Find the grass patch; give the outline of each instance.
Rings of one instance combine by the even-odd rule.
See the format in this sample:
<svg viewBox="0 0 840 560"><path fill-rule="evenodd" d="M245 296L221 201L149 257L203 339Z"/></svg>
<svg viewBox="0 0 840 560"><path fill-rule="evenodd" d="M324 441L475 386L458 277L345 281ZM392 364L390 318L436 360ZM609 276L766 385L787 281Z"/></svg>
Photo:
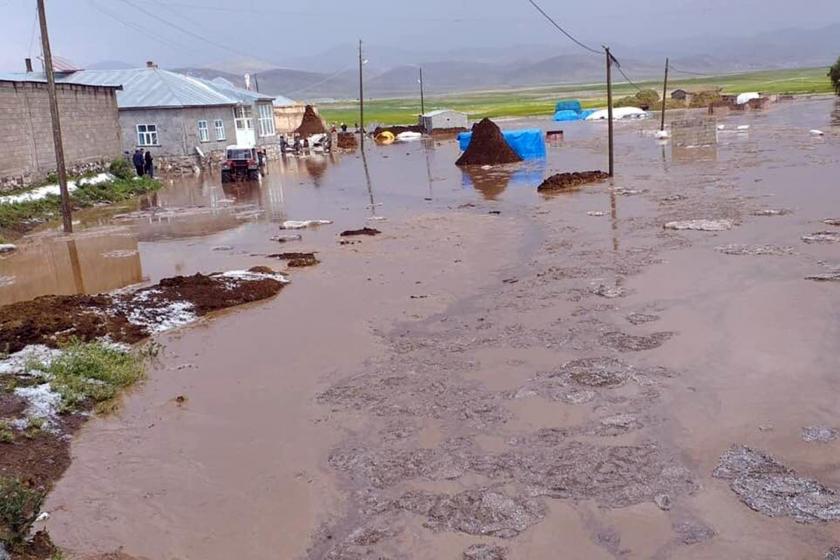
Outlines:
<svg viewBox="0 0 840 560"><path fill-rule="evenodd" d="M40 513L45 496L45 492L32 488L17 478L0 477L0 542L9 546L13 550L24 544L31 528Z"/></svg>
<svg viewBox="0 0 840 560"><path fill-rule="evenodd" d="M584 108L603 108L606 104L605 84L593 83L519 88L482 92L456 93L426 97L426 111L445 108L466 112L473 121L482 118L548 116L553 115L556 101L561 98L575 97L581 99ZM724 93L740 93L754 91L771 94L825 94L833 91L830 79L826 76L827 68L807 68L801 69L776 70L684 79L673 75L669 80L669 89L681 88L694 91L722 88ZM366 120L368 124L378 123L387 125L414 124L420 111L419 99L401 98L366 100L365 107ZM329 122L355 123L359 120L358 103L345 101L318 105L321 115ZM636 89L625 82L614 85L615 99L636 94ZM651 88L661 93L662 83L660 79L635 82L642 88Z"/></svg>
<svg viewBox="0 0 840 560"><path fill-rule="evenodd" d="M76 190L71 193L71 203L74 210L97 205L118 203L160 189L162 184L158 181L147 177L122 179L118 178L111 182L93 185L89 184L80 185ZM40 200L15 203L0 203L0 231L4 230L12 232L23 233L42 223L56 219L60 214L60 196L48 196Z"/></svg>
<svg viewBox="0 0 840 560"><path fill-rule="evenodd" d="M0 444L8 444L14 442L15 437L12 428L7 421L0 420Z"/></svg>
<svg viewBox="0 0 840 560"><path fill-rule="evenodd" d="M75 341L63 348L63 353L49 364L37 363L28 364L28 370L41 372L46 381L50 382L52 389L61 396L63 412L73 412L86 409L92 405L97 412L104 413L112 411L116 406L116 399L122 389L129 387L144 376L144 358L138 353L123 350L101 342L83 342Z"/></svg>

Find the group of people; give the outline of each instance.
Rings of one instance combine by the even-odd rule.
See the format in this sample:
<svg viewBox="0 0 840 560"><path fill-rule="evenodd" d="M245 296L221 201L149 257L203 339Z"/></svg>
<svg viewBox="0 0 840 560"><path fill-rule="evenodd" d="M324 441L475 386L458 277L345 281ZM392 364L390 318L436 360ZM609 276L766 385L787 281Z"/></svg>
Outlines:
<svg viewBox="0 0 840 560"><path fill-rule="evenodd" d="M134 153L131 160L135 168L137 175L141 177L145 175L150 178L154 178L154 160L149 150L144 151L138 147Z"/></svg>

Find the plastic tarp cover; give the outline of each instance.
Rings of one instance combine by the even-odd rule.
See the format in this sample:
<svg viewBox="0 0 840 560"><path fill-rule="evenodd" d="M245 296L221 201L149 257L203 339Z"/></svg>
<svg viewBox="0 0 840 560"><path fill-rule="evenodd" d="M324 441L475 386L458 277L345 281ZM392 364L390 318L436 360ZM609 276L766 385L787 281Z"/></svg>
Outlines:
<svg viewBox="0 0 840 560"><path fill-rule="evenodd" d="M757 92L746 92L748 93L743 93L737 96L736 101L737 105L742 105L754 99L759 99L761 95Z"/></svg>
<svg viewBox="0 0 840 560"><path fill-rule="evenodd" d="M568 111L572 111L576 113L580 113L582 109L582 106L580 101L576 99L567 99L563 100L560 100L556 103L555 112Z"/></svg>
<svg viewBox="0 0 840 560"><path fill-rule="evenodd" d="M577 121L582 119L581 113L571 110L558 110L554 115L553 119L560 122L567 121Z"/></svg>
<svg viewBox="0 0 840 560"><path fill-rule="evenodd" d="M534 159L546 157L546 151L545 142L542 130L538 129L525 129L521 130L503 131L502 133L509 146L523 159ZM461 151L465 151L469 145L472 137L472 132L465 132L458 135L459 144Z"/></svg>

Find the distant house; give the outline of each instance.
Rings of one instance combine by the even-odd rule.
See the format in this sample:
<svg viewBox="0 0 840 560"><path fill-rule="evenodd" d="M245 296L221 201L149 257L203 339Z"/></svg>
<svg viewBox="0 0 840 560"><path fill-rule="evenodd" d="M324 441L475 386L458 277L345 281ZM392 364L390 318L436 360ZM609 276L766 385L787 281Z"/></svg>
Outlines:
<svg viewBox="0 0 840 560"><path fill-rule="evenodd" d="M283 96L276 95L273 103L274 109L275 126L278 132L282 134L291 134L301 125L305 110L305 104L293 100Z"/></svg>
<svg viewBox="0 0 840 560"><path fill-rule="evenodd" d="M227 145L259 146L271 152L279 149L279 141L274 122L273 97L237 87L224 79L205 80L161 69L152 63L143 68L115 70L85 70L69 73L58 78L61 83L83 85L97 83L123 87L116 96L121 132L121 150L132 152L136 148L150 151L157 160L160 168L164 170L190 169L194 166L215 162L221 159Z"/></svg>
<svg viewBox="0 0 840 560"><path fill-rule="evenodd" d="M420 124L422 128L428 132L435 130L446 129L466 129L468 125L468 114L452 110L444 109L442 110L437 110L426 113L420 116Z"/></svg>
<svg viewBox="0 0 840 560"><path fill-rule="evenodd" d="M671 93L671 97L673 100L682 101L688 104L690 104L695 94L694 92L691 92L684 89L676 89Z"/></svg>
<svg viewBox="0 0 840 560"><path fill-rule="evenodd" d="M0 192L28 185L41 180L56 170L56 163L46 79L42 72L0 74L0 136L2 143L0 150ZM56 83L59 111L62 118L63 145L68 172L76 174L91 170L99 170L121 155L117 99L119 85L92 80L85 84Z"/></svg>

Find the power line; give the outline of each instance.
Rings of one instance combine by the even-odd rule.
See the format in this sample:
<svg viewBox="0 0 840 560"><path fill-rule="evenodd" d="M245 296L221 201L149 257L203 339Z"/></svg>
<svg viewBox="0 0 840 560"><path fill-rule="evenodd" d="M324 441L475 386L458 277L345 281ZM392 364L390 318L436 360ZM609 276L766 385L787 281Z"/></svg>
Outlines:
<svg viewBox="0 0 840 560"><path fill-rule="evenodd" d="M617 68L619 72L625 79L628 83L638 91L642 91L642 89L632 81L621 67L617 65Z"/></svg>
<svg viewBox="0 0 840 560"><path fill-rule="evenodd" d="M198 50L171 40L132 21L127 21L115 13L104 7L94 0L88 0L89 4L96 10L126 27L135 31L145 36L152 37L169 46L178 49L189 50L195 52L200 52Z"/></svg>
<svg viewBox="0 0 840 560"><path fill-rule="evenodd" d="M601 55L602 51L590 47L577 39L562 27L537 4L535 0L528 0L531 5L545 18L568 38L583 49L595 54Z"/></svg>

